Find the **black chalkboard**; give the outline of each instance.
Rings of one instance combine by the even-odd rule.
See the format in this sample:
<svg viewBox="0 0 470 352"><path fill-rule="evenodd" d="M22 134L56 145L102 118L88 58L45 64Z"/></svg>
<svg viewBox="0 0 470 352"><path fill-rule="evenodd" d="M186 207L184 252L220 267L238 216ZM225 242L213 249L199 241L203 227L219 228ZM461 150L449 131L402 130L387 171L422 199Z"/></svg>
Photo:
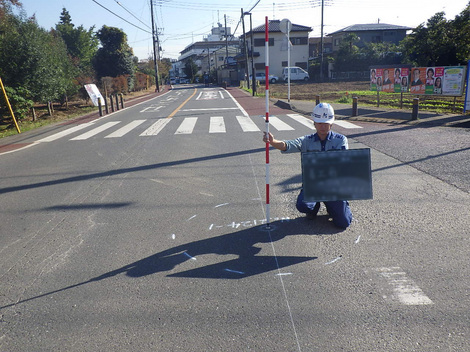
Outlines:
<svg viewBox="0 0 470 352"><path fill-rule="evenodd" d="M370 149L365 148L363 149L335 150L318 152L308 152L302 153L302 176L304 195L305 201L323 201L372 199L372 185L371 168Z"/></svg>

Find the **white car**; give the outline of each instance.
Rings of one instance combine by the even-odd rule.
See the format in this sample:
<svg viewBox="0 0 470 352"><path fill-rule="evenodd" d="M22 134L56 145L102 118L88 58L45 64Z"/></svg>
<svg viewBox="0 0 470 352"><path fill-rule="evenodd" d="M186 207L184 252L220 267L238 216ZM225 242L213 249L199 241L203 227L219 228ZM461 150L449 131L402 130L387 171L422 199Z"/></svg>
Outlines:
<svg viewBox="0 0 470 352"><path fill-rule="evenodd" d="M290 79L291 81L300 80L308 81L309 79L309 74L303 69L299 67L290 67ZM288 80L288 68L284 67L283 71L282 76L283 81L287 82Z"/></svg>
<svg viewBox="0 0 470 352"><path fill-rule="evenodd" d="M260 82L264 82L266 81L266 77L264 72L257 72L255 75L255 79ZM273 75L269 75L269 82L272 83L276 83L279 79L279 77ZM252 76L250 76L250 81L252 80Z"/></svg>

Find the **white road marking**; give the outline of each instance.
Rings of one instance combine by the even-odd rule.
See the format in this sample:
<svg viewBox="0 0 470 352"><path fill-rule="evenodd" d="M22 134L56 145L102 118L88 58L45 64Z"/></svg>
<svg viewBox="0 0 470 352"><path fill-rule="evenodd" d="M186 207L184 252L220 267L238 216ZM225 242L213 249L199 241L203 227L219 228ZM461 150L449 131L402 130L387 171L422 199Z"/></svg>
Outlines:
<svg viewBox="0 0 470 352"><path fill-rule="evenodd" d="M363 127L356 125L347 121L341 120L335 120L334 123L335 124L341 127L348 129L354 129L363 128Z"/></svg>
<svg viewBox="0 0 470 352"><path fill-rule="evenodd" d="M81 124L68 129L57 133L39 140L37 141L38 143L45 142L50 142L66 136L90 126L94 124L94 121L86 123L82 124Z"/></svg>
<svg viewBox="0 0 470 352"><path fill-rule="evenodd" d="M209 134L210 133L224 133L227 131L226 130L223 117L221 116L214 116L210 118Z"/></svg>
<svg viewBox="0 0 470 352"><path fill-rule="evenodd" d="M342 258L341 254L340 256L324 264L327 265L332 264L342 259Z"/></svg>
<svg viewBox="0 0 470 352"><path fill-rule="evenodd" d="M242 113L243 115L247 117L249 116L248 114L233 96L227 91L226 92L229 96L234 102L239 109Z"/></svg>
<svg viewBox="0 0 470 352"><path fill-rule="evenodd" d="M233 270L226 268L227 269L223 269L228 272L235 273L242 275L245 274L244 272Z"/></svg>
<svg viewBox="0 0 470 352"><path fill-rule="evenodd" d="M414 281L408 278L405 272L404 272L398 267L384 267L376 269L380 276L386 279L393 291L392 299L397 300L401 303L407 305L428 305L433 304L432 300L426 296L422 290L416 285Z"/></svg>
<svg viewBox="0 0 470 352"><path fill-rule="evenodd" d="M204 111L214 111L231 110L238 110L238 108L234 107L227 107L223 108L206 108L188 109L182 109L178 111L185 112Z"/></svg>
<svg viewBox="0 0 470 352"><path fill-rule="evenodd" d="M134 120L116 131L106 136L105 138L116 138L124 136L126 134L147 120Z"/></svg>
<svg viewBox="0 0 470 352"><path fill-rule="evenodd" d="M151 112L155 112L164 106L159 105L161 106L151 106L147 107L140 111L140 113L149 112L149 111Z"/></svg>
<svg viewBox="0 0 470 352"><path fill-rule="evenodd" d="M213 207L216 208L224 206L230 204L228 203L224 203L220 204Z"/></svg>
<svg viewBox="0 0 470 352"><path fill-rule="evenodd" d="M254 122L247 116L236 116L237 119L244 133L245 132L260 132L260 130Z"/></svg>
<svg viewBox="0 0 470 352"><path fill-rule="evenodd" d="M315 130L314 125L312 120L303 116L299 114L288 114L286 115L298 122L314 130Z"/></svg>
<svg viewBox="0 0 470 352"><path fill-rule="evenodd" d="M279 131L283 131L294 130L291 126L279 119L278 117L274 116L270 116L269 119L269 121L272 126Z"/></svg>
<svg viewBox="0 0 470 352"><path fill-rule="evenodd" d="M186 252L183 252L184 256L185 255L192 260L198 260L194 257L193 257Z"/></svg>
<svg viewBox="0 0 470 352"><path fill-rule="evenodd" d="M190 134L193 132L195 125L197 121L197 117L189 117L185 118L179 127L176 131L175 134Z"/></svg>
<svg viewBox="0 0 470 352"><path fill-rule="evenodd" d="M167 119L160 119L155 122L155 123L142 133L141 132L140 136L154 136L158 134L166 125L166 124L170 122L171 119Z"/></svg>
<svg viewBox="0 0 470 352"><path fill-rule="evenodd" d="M108 122L102 125L95 128L94 129L83 134L73 138L70 140L85 140L94 136L104 131L109 128L110 128L120 123L120 121L111 121L113 122Z"/></svg>

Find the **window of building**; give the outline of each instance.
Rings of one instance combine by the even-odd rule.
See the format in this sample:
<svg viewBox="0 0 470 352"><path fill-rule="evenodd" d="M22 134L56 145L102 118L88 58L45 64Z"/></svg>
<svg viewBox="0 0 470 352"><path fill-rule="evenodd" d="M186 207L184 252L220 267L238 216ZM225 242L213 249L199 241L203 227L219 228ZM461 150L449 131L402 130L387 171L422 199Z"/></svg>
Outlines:
<svg viewBox="0 0 470 352"><path fill-rule="evenodd" d="M291 37L290 40L293 46L294 45L307 45L308 43L308 38L306 37Z"/></svg>
<svg viewBox="0 0 470 352"><path fill-rule="evenodd" d="M265 46L265 39L255 38L254 41L254 46L256 47ZM274 46L274 38L269 38L269 46Z"/></svg>
<svg viewBox="0 0 470 352"><path fill-rule="evenodd" d="M255 65L254 65L256 70L264 70L265 68L265 63L255 63Z"/></svg>

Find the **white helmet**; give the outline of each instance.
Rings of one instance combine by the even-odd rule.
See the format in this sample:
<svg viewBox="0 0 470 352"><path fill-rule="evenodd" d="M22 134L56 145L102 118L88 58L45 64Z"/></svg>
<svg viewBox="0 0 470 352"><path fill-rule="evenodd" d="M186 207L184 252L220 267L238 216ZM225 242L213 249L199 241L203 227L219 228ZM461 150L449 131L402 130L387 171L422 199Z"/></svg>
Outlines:
<svg viewBox="0 0 470 352"><path fill-rule="evenodd" d="M330 104L326 103L320 103L314 107L313 111L311 115L313 119L314 122L321 123L326 123L333 124L334 120L334 110L333 108Z"/></svg>

